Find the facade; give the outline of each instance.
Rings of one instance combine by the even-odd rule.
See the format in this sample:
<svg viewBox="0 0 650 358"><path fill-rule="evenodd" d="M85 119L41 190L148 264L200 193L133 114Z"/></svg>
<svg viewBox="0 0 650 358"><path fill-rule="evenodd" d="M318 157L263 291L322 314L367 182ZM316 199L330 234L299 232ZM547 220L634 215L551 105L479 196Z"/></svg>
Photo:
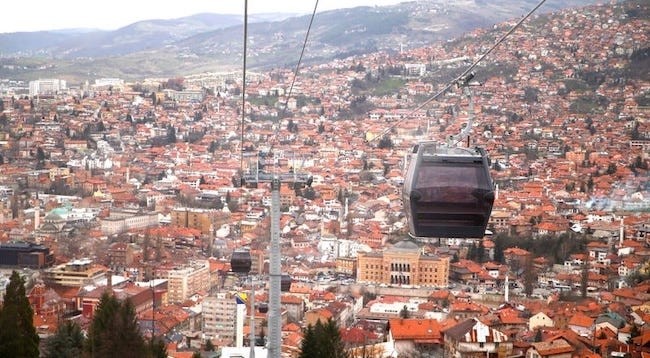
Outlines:
<svg viewBox="0 0 650 358"><path fill-rule="evenodd" d="M554 321L547 315L543 312L540 312L530 317L529 322L529 330L533 331L534 330L539 327L554 327L555 325Z"/></svg>
<svg viewBox="0 0 650 358"><path fill-rule="evenodd" d="M190 90L178 91L167 89L163 91L165 96L175 101L194 101L199 102L203 101L205 95L203 91L197 90Z"/></svg>
<svg viewBox="0 0 650 358"><path fill-rule="evenodd" d="M357 268L357 282L364 283L402 285L417 285L433 287L446 287L448 283L450 258L440 256L423 254L415 243L408 241L403 241L382 252L359 253Z"/></svg>
<svg viewBox="0 0 650 358"><path fill-rule="evenodd" d="M352 276L355 276L357 272L357 259L350 257L338 257L336 260L336 272Z"/></svg>
<svg viewBox="0 0 650 358"><path fill-rule="evenodd" d="M93 85L93 89L98 90L123 90L125 83L123 79L115 78L100 78L95 80L95 84Z"/></svg>
<svg viewBox="0 0 650 358"><path fill-rule="evenodd" d="M118 242L112 244L109 248L108 253L110 264L111 269L116 272L120 272L131 266L133 263L133 250L131 246L127 243Z"/></svg>
<svg viewBox="0 0 650 358"><path fill-rule="evenodd" d="M134 210L122 210L118 211L111 211L109 216L100 220L102 233L109 235L119 234L134 229L143 229L149 227L155 226L159 224L158 214L154 212L142 212Z"/></svg>
<svg viewBox="0 0 650 358"><path fill-rule="evenodd" d="M41 79L29 82L29 93L30 97L34 96L43 95L53 95L58 93L67 89L67 85L65 80L57 79Z"/></svg>
<svg viewBox="0 0 650 358"><path fill-rule="evenodd" d="M210 210L186 208L174 208L171 212L171 225L175 226L191 228L200 230L202 234L210 234L210 230L213 225L213 219L216 214L214 210Z"/></svg>
<svg viewBox="0 0 650 358"><path fill-rule="evenodd" d="M37 268L39 269L52 266L54 263L54 256L47 247L27 242L12 242L10 243L0 244L0 266Z"/></svg>
<svg viewBox="0 0 650 358"><path fill-rule="evenodd" d="M168 301L172 303L177 303L185 301L192 295L200 291L207 291L209 288L209 263L206 259L205 261L197 261L182 267L176 267L168 271L167 270L168 290Z"/></svg>
<svg viewBox="0 0 650 358"><path fill-rule="evenodd" d="M203 327L203 333L211 339L215 339L224 340L230 342L234 342L235 336L235 317L237 304L235 295L224 292L220 292L213 296L205 297L202 303Z"/></svg>
<svg viewBox="0 0 650 358"><path fill-rule="evenodd" d="M89 284L96 284L106 278L107 269L105 267L98 265L94 265L90 259L78 259L56 266L42 272L44 281L52 285L75 287L80 287Z"/></svg>
<svg viewBox="0 0 650 358"><path fill-rule="evenodd" d="M444 337L445 357L461 358L480 357L494 358L501 357L505 357L511 354L513 350L513 342L508 340L507 335L486 325L477 319L473 318L459 323L445 331Z"/></svg>

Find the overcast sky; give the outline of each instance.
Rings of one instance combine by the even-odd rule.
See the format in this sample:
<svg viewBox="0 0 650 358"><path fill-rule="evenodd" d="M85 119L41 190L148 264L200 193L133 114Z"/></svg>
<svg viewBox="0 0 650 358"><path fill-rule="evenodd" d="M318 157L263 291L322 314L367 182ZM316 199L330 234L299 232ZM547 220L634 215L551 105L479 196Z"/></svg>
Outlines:
<svg viewBox="0 0 650 358"><path fill-rule="evenodd" d="M119 0L96 1L92 0L4 0L2 7L2 16L0 16L0 33L64 29L71 28L90 28L112 30L141 20L177 18L200 13L244 14L244 0L183 0L179 1ZM248 14L276 12L311 14L317 0L248 0ZM352 7L366 5L386 5L395 4L406 0L318 0L318 11Z"/></svg>

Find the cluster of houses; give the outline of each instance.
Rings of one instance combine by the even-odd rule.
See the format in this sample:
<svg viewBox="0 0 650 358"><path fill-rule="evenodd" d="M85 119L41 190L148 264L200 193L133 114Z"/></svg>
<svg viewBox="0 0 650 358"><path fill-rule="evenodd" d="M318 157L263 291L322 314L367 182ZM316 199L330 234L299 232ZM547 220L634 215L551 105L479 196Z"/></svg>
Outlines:
<svg viewBox="0 0 650 358"><path fill-rule="evenodd" d="M650 287L648 283L650 248L650 126L647 121L648 77L622 75L649 38L648 22L632 16L627 2L562 11L541 22L535 33L525 31L512 38L518 46L497 48L491 56L506 69L498 73L487 67L476 70L482 86L474 89L471 98L451 92L424 109L411 112L421 98L437 90L426 75L441 70L458 70L487 44L469 41L460 49L448 43L393 54L381 53L344 59L305 68L294 89L295 98L284 97L294 72L288 69L250 75L246 106L241 106L241 80L231 73L187 76L183 90L163 89L165 81L126 82L116 79L98 79L94 85L47 80L21 89L15 82L0 81L0 268L19 269L27 279L36 328L44 337L54 332L61 319L76 319L86 328L103 291L133 300L143 334L168 337L170 356L205 347L206 340L221 348L239 342L235 315L238 293L254 291L255 302L268 303L267 286L271 195L265 183L252 188L237 184L243 173L309 173L314 182L308 188L280 187L282 269L294 279L291 289L281 295L283 352L287 356L297 355L305 326L332 319L339 324L343 341L357 356L413 356L417 353L449 357L560 357L643 356L650 353ZM486 237L469 240L445 238L415 243L406 239L407 227L400 200L405 155L418 140L455 135L471 115L475 120L471 141L489 152L498 189ZM587 240L581 252L566 252L560 263L518 247L498 247L498 235L541 240L562 236ZM374 77L385 80L386 67L403 68L403 86L390 95L359 95L351 84ZM253 278L231 275L228 256L240 247L250 248ZM249 305L246 314L256 319L256 337L268 335L265 312ZM391 126L390 143L380 147L369 144ZM474 244L487 250L480 261L467 257ZM361 103L373 109L354 116ZM468 36L480 39L485 30L478 30Z"/></svg>

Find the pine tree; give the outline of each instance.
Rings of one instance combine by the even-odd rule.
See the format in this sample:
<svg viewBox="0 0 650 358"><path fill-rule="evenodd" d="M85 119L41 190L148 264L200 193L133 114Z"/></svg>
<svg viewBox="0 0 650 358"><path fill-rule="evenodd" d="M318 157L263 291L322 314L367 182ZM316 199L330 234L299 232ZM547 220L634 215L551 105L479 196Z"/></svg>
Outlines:
<svg viewBox="0 0 650 358"><path fill-rule="evenodd" d="M15 270L13 271L6 289L3 302L3 306L0 310L0 357L39 357L39 338L33 323L33 311L26 296L24 281Z"/></svg>
<svg viewBox="0 0 650 358"><path fill-rule="evenodd" d="M55 335L46 340L45 358L74 358L82 356L83 349L85 342L85 338L80 327L76 322L68 321L59 326Z"/></svg>
<svg viewBox="0 0 650 358"><path fill-rule="evenodd" d="M301 352L299 358L308 358L317 356L318 348L317 346L314 328L310 323L307 328L304 332L304 335L301 344ZM320 321L317 322L320 323Z"/></svg>
<svg viewBox="0 0 650 358"><path fill-rule="evenodd" d="M152 343L151 346L151 357L154 358L167 358L168 356L164 338L155 338Z"/></svg>
<svg viewBox="0 0 650 358"><path fill-rule="evenodd" d="M345 349L338 326L335 321L331 320L324 324L319 320L315 326L309 325L304 333L303 340L301 346L301 352L298 358L348 358L349 355Z"/></svg>
<svg viewBox="0 0 650 358"><path fill-rule="evenodd" d="M143 357L151 352L147 352L144 340L138 328L134 307L130 300L120 302L113 296L105 292L102 296L90 327L88 343L86 350L94 357L127 357L132 356Z"/></svg>

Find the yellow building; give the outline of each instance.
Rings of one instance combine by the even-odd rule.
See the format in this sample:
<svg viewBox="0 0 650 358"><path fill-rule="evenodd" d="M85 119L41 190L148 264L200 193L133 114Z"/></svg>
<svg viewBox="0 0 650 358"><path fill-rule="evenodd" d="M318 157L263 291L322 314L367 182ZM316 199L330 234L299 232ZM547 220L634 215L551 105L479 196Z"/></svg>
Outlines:
<svg viewBox="0 0 650 358"><path fill-rule="evenodd" d="M49 284L57 286L77 287L81 287L85 285L97 284L106 278L107 268L103 266L94 264L90 259L86 259L85 258L71 261L67 263L59 265L43 271L42 276L43 280Z"/></svg>
<svg viewBox="0 0 650 358"><path fill-rule="evenodd" d="M337 257L336 260L336 272L354 276L356 275L357 269L356 264L357 266L357 259L350 257Z"/></svg>
<svg viewBox="0 0 650 358"><path fill-rule="evenodd" d="M409 241L402 241L382 252L359 253L357 268L357 282L364 283L402 285L413 285L433 287L446 287L448 283L450 258L434 255L424 255L416 243Z"/></svg>
<svg viewBox="0 0 650 358"><path fill-rule="evenodd" d="M213 224L214 218L217 216L215 210L210 210L190 208L174 208L171 212L171 225L175 226L191 228L200 230L202 234L210 234L210 228ZM214 227L220 227L215 225Z"/></svg>

